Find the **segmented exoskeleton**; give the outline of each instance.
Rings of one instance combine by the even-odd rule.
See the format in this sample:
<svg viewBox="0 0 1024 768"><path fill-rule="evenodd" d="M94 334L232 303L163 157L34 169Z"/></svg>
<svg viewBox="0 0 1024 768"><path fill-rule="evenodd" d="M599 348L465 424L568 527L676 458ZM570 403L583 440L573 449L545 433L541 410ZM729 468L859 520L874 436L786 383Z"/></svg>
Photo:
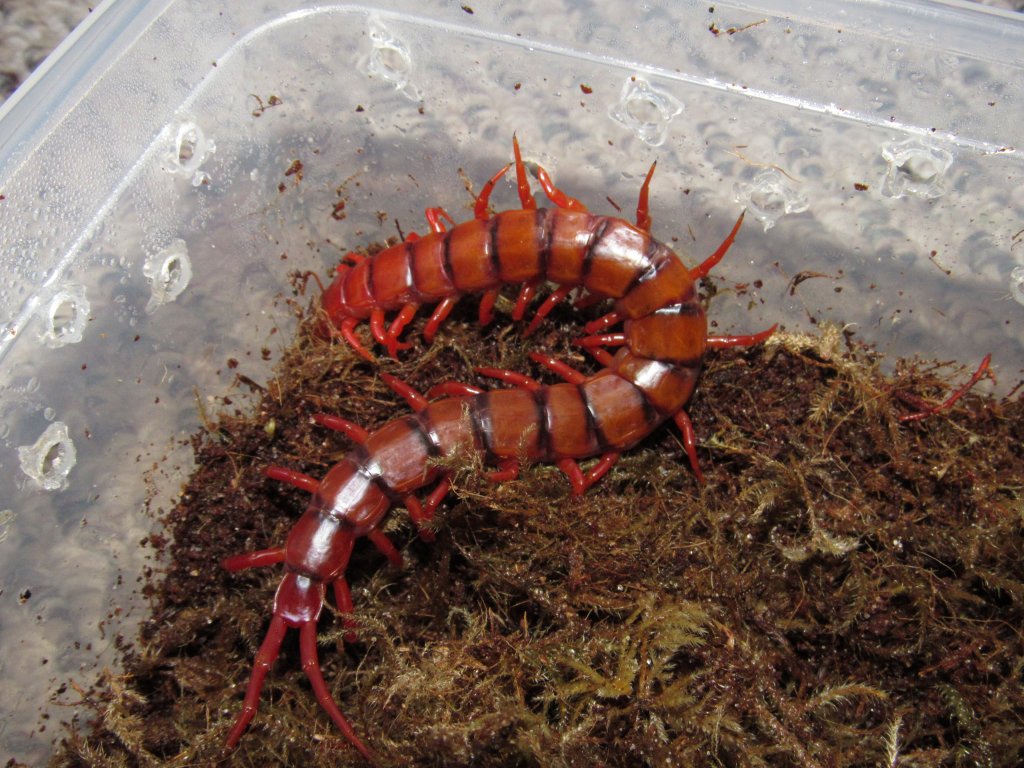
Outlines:
<svg viewBox="0 0 1024 768"><path fill-rule="evenodd" d="M768 337L774 328L751 336L708 337L705 315L695 285L720 260L733 241L743 216L717 251L697 267L687 268L670 249L649 236L648 192L654 166L642 186L635 226L621 219L592 215L553 185L542 168L535 172L556 209L538 209L531 194L517 143L513 146L522 209L486 216L490 192L509 166L494 175L476 200L476 219L445 231L439 209L427 211L434 231L365 258L350 257L323 296L326 332L336 329L362 356L373 360L354 333L359 321L368 317L374 337L394 353L403 345L398 336L421 304L438 303L424 333L430 339L462 293L483 292L480 319L488 322L498 290L507 283L522 283L514 316L521 319L537 287L546 280L558 286L537 311L529 332L574 288L615 301L613 311L587 325L583 343L605 367L590 377L551 357L536 353L531 357L566 380L549 386L517 372L482 367L479 372L514 386L488 391L452 381L428 391L434 402L386 373L381 378L412 405L414 413L391 421L372 432L337 416L317 416L319 424L344 432L357 445L320 480L276 465L266 474L311 492L311 501L281 547L232 557L223 562L228 570L283 563L286 571L276 595L270 627L257 655L242 711L228 737L228 748L235 746L256 713L262 684L289 627L299 628L302 661L318 700L344 735L368 759L374 759L331 698L317 660L316 626L328 586L332 587L339 610L349 614L353 607L345 572L356 539L366 536L395 564L402 556L379 528L390 507L403 503L427 540L431 535L427 523L451 486L443 461L463 451L476 451L484 463L496 466L489 479L502 482L516 477L520 460L554 463L566 474L576 497L607 473L621 455L669 418L681 428L690 464L700 478L692 425L683 408L694 391L706 348L754 345ZM584 472L577 462L595 456L600 458ZM424 504L413 494L433 484ZM398 309L398 316L385 328L385 312ZM603 332L621 321L621 332Z"/></svg>

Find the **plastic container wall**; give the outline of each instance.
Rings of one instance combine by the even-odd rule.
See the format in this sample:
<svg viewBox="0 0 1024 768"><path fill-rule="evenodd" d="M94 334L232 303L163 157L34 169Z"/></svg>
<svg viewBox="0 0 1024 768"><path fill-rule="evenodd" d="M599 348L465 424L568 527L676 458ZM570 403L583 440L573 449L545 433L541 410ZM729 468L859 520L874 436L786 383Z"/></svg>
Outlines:
<svg viewBox="0 0 1024 768"><path fill-rule="evenodd" d="M632 210L643 174L658 159L651 200L655 234L695 261L715 248L744 206L748 221L722 269L711 315L719 330L755 331L777 321L794 331L827 321L849 324L886 351L975 362L990 350L1005 389L1019 379L1024 362L1024 141L1024 20L1008 14L932 3L742 3L514 2L500 3L383 2L300 7L290 2L208 4L190 0L150 3L123 1L103 4L0 112L0 356L0 751L34 763L43 757L70 711L46 701L72 675L85 685L132 632L146 605L131 595L146 567L153 512L171 503L191 465L186 439L223 395L245 400L237 374L262 382L294 328L288 274L306 268L325 274L344 251L419 228L424 207L442 205L458 220L470 216L464 179L478 186L509 158L512 132L566 190L599 211ZM494 195L501 207L517 205L509 185Z"/></svg>

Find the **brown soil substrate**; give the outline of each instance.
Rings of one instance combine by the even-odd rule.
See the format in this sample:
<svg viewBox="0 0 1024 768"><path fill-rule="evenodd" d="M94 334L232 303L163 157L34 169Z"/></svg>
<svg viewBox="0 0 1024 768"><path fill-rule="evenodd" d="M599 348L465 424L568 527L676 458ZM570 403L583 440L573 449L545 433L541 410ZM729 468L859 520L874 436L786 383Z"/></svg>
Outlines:
<svg viewBox="0 0 1024 768"><path fill-rule="evenodd" d="M706 483L697 484L673 426L659 428L580 501L570 500L566 479L550 464L527 467L516 481L493 485L470 466L455 472L455 489L440 509L435 544L420 542L403 511L393 511L385 528L405 554L405 568L392 569L372 546L361 542L348 572L360 627L356 643L343 643L338 615L328 607L319 622L320 658L332 694L365 742L388 764L431 766L634 766L641 765L902 766L1017 765L1024 762L1024 411L1021 398L999 401L969 394L950 411L906 425L897 418L949 393L951 373L929 364L900 364L894 376L882 376L876 356L831 327L814 339L781 333L762 348L709 354L702 383L690 406ZM472 366L496 365L550 379L526 358L530 349L545 349L586 369L588 364L567 341L579 333L579 318L568 309L556 312L538 337L523 341L520 328L503 321L483 332L466 309L451 319L430 349L421 344L377 368L359 360L342 344L327 344L302 331L252 413L228 407L194 441L198 467L159 538L165 569L149 587L154 613L124 658L124 673L102 679L85 697L94 719L87 733L67 737L54 766L259 765L339 766L364 764L317 705L302 670L293 631L267 680L256 719L233 754L222 752L268 620L281 566L228 574L218 564L225 556L281 544L308 495L265 478L261 469L273 462L319 476L349 448L344 438L311 422L314 412L336 413L372 429L409 409L376 375L386 369L423 391L447 377L493 388Z"/></svg>

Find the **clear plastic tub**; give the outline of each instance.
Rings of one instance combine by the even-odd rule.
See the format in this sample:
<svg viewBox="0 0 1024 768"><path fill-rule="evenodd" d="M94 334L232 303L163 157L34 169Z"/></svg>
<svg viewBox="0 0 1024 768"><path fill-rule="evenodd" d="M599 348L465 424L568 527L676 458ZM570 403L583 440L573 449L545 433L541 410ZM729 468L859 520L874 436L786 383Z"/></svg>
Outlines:
<svg viewBox="0 0 1024 768"><path fill-rule="evenodd" d="M755 329L778 321L795 331L825 320L848 323L887 352L953 359L972 365L991 351L1001 387L1009 389L1024 368L1024 19L967 5L920 3L731 3L529 2L488 4L379 0L370 5L124 0L100 6L0 113L0 331L0 752L38 763L72 712L47 700L71 676L86 684L99 667L114 664L120 636L130 639L146 605L132 595L151 554L141 543L154 526L144 504L169 505L191 465L186 438L225 392L238 402L235 374L265 378L295 323L284 302L291 269L327 270L343 251L423 226L422 208L441 204L459 220L469 215L463 177L479 184L509 158L512 132L566 189L598 210L630 209L650 161L658 159L652 202L655 234L696 256L712 251L744 205L753 213L723 268L711 314L719 329ZM495 194L500 205L516 205L509 186Z"/></svg>

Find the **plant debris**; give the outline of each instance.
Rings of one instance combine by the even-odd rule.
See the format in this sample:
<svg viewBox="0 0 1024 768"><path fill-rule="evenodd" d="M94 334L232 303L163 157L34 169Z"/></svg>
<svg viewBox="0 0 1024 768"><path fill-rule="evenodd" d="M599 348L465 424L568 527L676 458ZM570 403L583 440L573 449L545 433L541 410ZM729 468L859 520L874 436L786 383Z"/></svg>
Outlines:
<svg viewBox="0 0 1024 768"><path fill-rule="evenodd" d="M359 544L348 571L359 625L357 641L348 644L336 610L326 607L319 624L320 660L332 694L363 740L388 764L419 766L639 766L643 765L798 766L1009 766L1024 763L1024 535L1024 404L969 393L949 411L906 425L898 418L945 397L967 373L924 362L900 362L893 376L882 375L879 356L835 327L823 326L820 337L779 333L760 348L709 353L700 388L689 406L706 483L697 484L673 426L660 427L581 500L570 500L568 482L553 465L526 466L518 480L494 485L469 466L455 471L453 492L439 509L436 543L420 542L403 510L392 511L385 529L403 549L405 568L393 569L371 545ZM335 413L372 429L409 410L377 377L388 370L423 391L445 379L499 387L472 372L478 364L504 367L544 378L526 358L531 349L545 349L584 369L588 364L568 341L579 334L580 318L561 306L528 342L510 322L481 330L468 309L457 310L430 348L419 339L400 359L369 366L342 344L313 339L308 319L253 412L226 409L193 439L198 468L152 544L162 548L165 568L147 588L154 610L118 674L107 674L83 696L93 721L85 733L69 732L52 766L364 765L319 707L300 666L296 633L291 631L263 689L259 712L232 756L222 754L268 621L281 566L229 574L218 565L225 556L280 545L309 496L263 477L266 464L281 464L318 477L349 448L344 438L313 423L313 413Z"/></svg>

